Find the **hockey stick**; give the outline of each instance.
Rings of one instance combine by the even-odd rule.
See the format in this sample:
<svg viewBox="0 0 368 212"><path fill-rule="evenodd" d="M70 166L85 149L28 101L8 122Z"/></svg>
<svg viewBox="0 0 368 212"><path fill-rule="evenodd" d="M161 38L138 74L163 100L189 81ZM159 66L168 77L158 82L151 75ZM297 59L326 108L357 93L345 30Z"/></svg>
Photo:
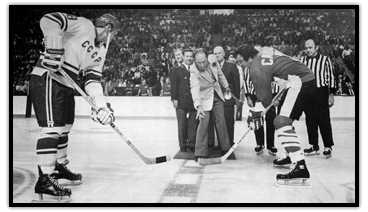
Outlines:
<svg viewBox="0 0 368 212"><path fill-rule="evenodd" d="M114 123L110 123L110 125L115 131L129 146L145 163L149 165L161 163L170 161L171 159L172 158L168 155L154 158L148 158L146 157L142 154L140 152L123 134L115 125ZM66 72L62 69L58 69L58 70L67 80L83 97L91 106L94 110L98 111L99 108L95 105L89 96L82 90Z"/></svg>
<svg viewBox="0 0 368 212"><path fill-rule="evenodd" d="M227 153L221 157L215 158L198 158L198 164L201 165L208 165L221 164L233 153L240 143L246 136L251 130L251 129L249 126L248 129L244 135L243 135L239 141L235 142L233 146L229 149ZM277 99L281 98L286 89L283 89L274 97L271 103L261 114L261 116L265 115L267 112L274 104ZM232 95L233 98L237 98L236 97Z"/></svg>

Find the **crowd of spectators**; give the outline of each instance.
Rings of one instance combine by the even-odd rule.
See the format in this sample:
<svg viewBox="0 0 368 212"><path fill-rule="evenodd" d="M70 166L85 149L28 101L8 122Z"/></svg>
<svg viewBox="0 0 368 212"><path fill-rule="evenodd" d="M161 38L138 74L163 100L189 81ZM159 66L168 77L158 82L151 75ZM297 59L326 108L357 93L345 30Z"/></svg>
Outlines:
<svg viewBox="0 0 368 212"><path fill-rule="evenodd" d="M312 38L319 44L319 50L330 57L334 62L336 58L343 58L349 69L355 70L355 11L346 9L300 9L296 10L252 9L235 9L233 13L229 15L213 14L213 10L187 9L90 9L62 9L58 11L88 18L93 21L104 13L111 13L121 21L122 26L115 39L111 42L104 66L102 85L104 89L109 86L109 91L105 92L106 95L141 95L140 88L149 87L147 94L156 96L164 94L163 88L170 89L169 75L170 68L176 65L173 50L177 48L196 48L201 47L211 52L214 46L222 45L227 52L242 44L251 44L265 46L273 46L289 56L300 58L303 54L305 40ZM42 33L39 27L39 20L45 14L57 10L25 10L19 11L22 16L12 16L10 22L13 44L11 69L13 73L13 95L27 94L27 85L31 71L43 49L42 40ZM345 72L338 64L334 64L336 74ZM79 82L82 86L83 76L82 73ZM145 84L141 87L144 78Z"/></svg>

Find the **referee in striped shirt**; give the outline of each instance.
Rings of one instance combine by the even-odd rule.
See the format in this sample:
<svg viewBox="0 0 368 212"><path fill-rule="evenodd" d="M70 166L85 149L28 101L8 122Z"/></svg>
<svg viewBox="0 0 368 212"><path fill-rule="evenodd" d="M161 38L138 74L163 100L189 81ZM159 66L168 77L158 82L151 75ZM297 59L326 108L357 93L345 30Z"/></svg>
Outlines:
<svg viewBox="0 0 368 212"><path fill-rule="evenodd" d="M274 146L275 136L274 138L275 133L275 129L274 122L273 122L276 116L276 112L275 107L271 107L267 113L266 114L265 120L266 128L266 141L267 145L268 153L275 156L277 152L277 148ZM245 72L244 87L246 99L246 101L249 107L254 107L257 100L257 99L252 81L250 80L249 73L249 69L247 68L246 67ZM256 139L257 146L255 147L255 151L258 155L262 153L263 153L265 136L264 132L265 134L263 125L262 127L255 131L254 131ZM279 87L277 84L273 83L271 85L273 97L279 92ZM281 104L277 105L281 107Z"/></svg>
<svg viewBox="0 0 368 212"><path fill-rule="evenodd" d="M315 75L317 83L317 89L313 96L314 101L312 105L305 110L307 131L308 132L309 144L312 145L309 149L304 149L305 155L312 155L319 154L318 135L318 129L319 127L325 149L323 153L328 159L331 155L332 147L334 144L332 134L332 129L330 121L330 112L329 108L334 105L334 95L336 88L332 65L330 60L328 57L317 52L318 48L313 40L311 39L306 41L305 46L305 50L308 55L300 60L311 69Z"/></svg>

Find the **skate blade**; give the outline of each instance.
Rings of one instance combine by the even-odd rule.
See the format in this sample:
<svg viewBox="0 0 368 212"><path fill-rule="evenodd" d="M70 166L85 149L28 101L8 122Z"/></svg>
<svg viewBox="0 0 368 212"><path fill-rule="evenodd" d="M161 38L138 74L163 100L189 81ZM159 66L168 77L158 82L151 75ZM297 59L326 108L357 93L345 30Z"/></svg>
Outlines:
<svg viewBox="0 0 368 212"><path fill-rule="evenodd" d="M263 150L262 150L258 152L256 152L256 155L260 155L263 154Z"/></svg>
<svg viewBox="0 0 368 212"><path fill-rule="evenodd" d="M290 169L290 165L275 165L274 163L274 167L277 168L281 168Z"/></svg>
<svg viewBox="0 0 368 212"><path fill-rule="evenodd" d="M279 179L277 180L276 185L280 187L301 188L311 188L312 186L311 184L306 181L310 178L294 178L296 179L291 179L287 180Z"/></svg>
<svg viewBox="0 0 368 212"><path fill-rule="evenodd" d="M332 155L325 155L326 159L328 159L332 157Z"/></svg>
<svg viewBox="0 0 368 212"><path fill-rule="evenodd" d="M276 156L276 153L275 153L268 151L268 154L275 156Z"/></svg>
<svg viewBox="0 0 368 212"><path fill-rule="evenodd" d="M82 184L82 181L80 180L71 181L66 179L58 179L60 185L63 186L77 186Z"/></svg>
<svg viewBox="0 0 368 212"><path fill-rule="evenodd" d="M304 153L305 156L311 156L318 155L321 153L317 152L313 152L315 153Z"/></svg>
<svg viewBox="0 0 368 212"><path fill-rule="evenodd" d="M39 199L35 199L30 203L68 203L72 200L70 196L54 196L43 194L39 194Z"/></svg>

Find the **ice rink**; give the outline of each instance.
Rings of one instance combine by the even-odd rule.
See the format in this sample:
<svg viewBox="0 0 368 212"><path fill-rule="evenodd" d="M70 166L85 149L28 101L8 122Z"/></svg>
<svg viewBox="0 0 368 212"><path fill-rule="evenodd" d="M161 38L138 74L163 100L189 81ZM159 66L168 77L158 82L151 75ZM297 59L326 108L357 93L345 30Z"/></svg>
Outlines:
<svg viewBox="0 0 368 212"><path fill-rule="evenodd" d="M276 158L281 157L284 151L281 145L276 140L275 144L279 151L276 157L265 152L261 155L256 155L253 149L256 145L254 133L250 132L235 151L237 160L229 160L220 165L200 166L192 160L173 159L168 162L155 165L146 165L109 126L102 126L91 121L87 116L77 116L72 130L69 136L69 144L68 155L71 162L68 168L83 175L83 184L72 188L72 203L355 203L355 117L335 117L331 120L335 145L332 157L327 159L322 155L306 157L307 165L312 177L307 181L312 184L312 188L285 188L276 186L276 174L287 172L288 169L273 168L272 161ZM36 141L40 133L35 117L29 118L14 114L13 119L13 203L29 203L38 197L34 192L34 187L37 175ZM175 117L170 118L134 117L129 118L117 117L116 125L131 141L141 153L147 157L155 157L169 154L173 158L178 151L177 128L177 122ZM300 138L302 149L309 147L304 119L293 123ZM240 139L247 129L246 118L241 121L236 121L235 130L235 140ZM323 149L322 140L319 145Z"/></svg>

